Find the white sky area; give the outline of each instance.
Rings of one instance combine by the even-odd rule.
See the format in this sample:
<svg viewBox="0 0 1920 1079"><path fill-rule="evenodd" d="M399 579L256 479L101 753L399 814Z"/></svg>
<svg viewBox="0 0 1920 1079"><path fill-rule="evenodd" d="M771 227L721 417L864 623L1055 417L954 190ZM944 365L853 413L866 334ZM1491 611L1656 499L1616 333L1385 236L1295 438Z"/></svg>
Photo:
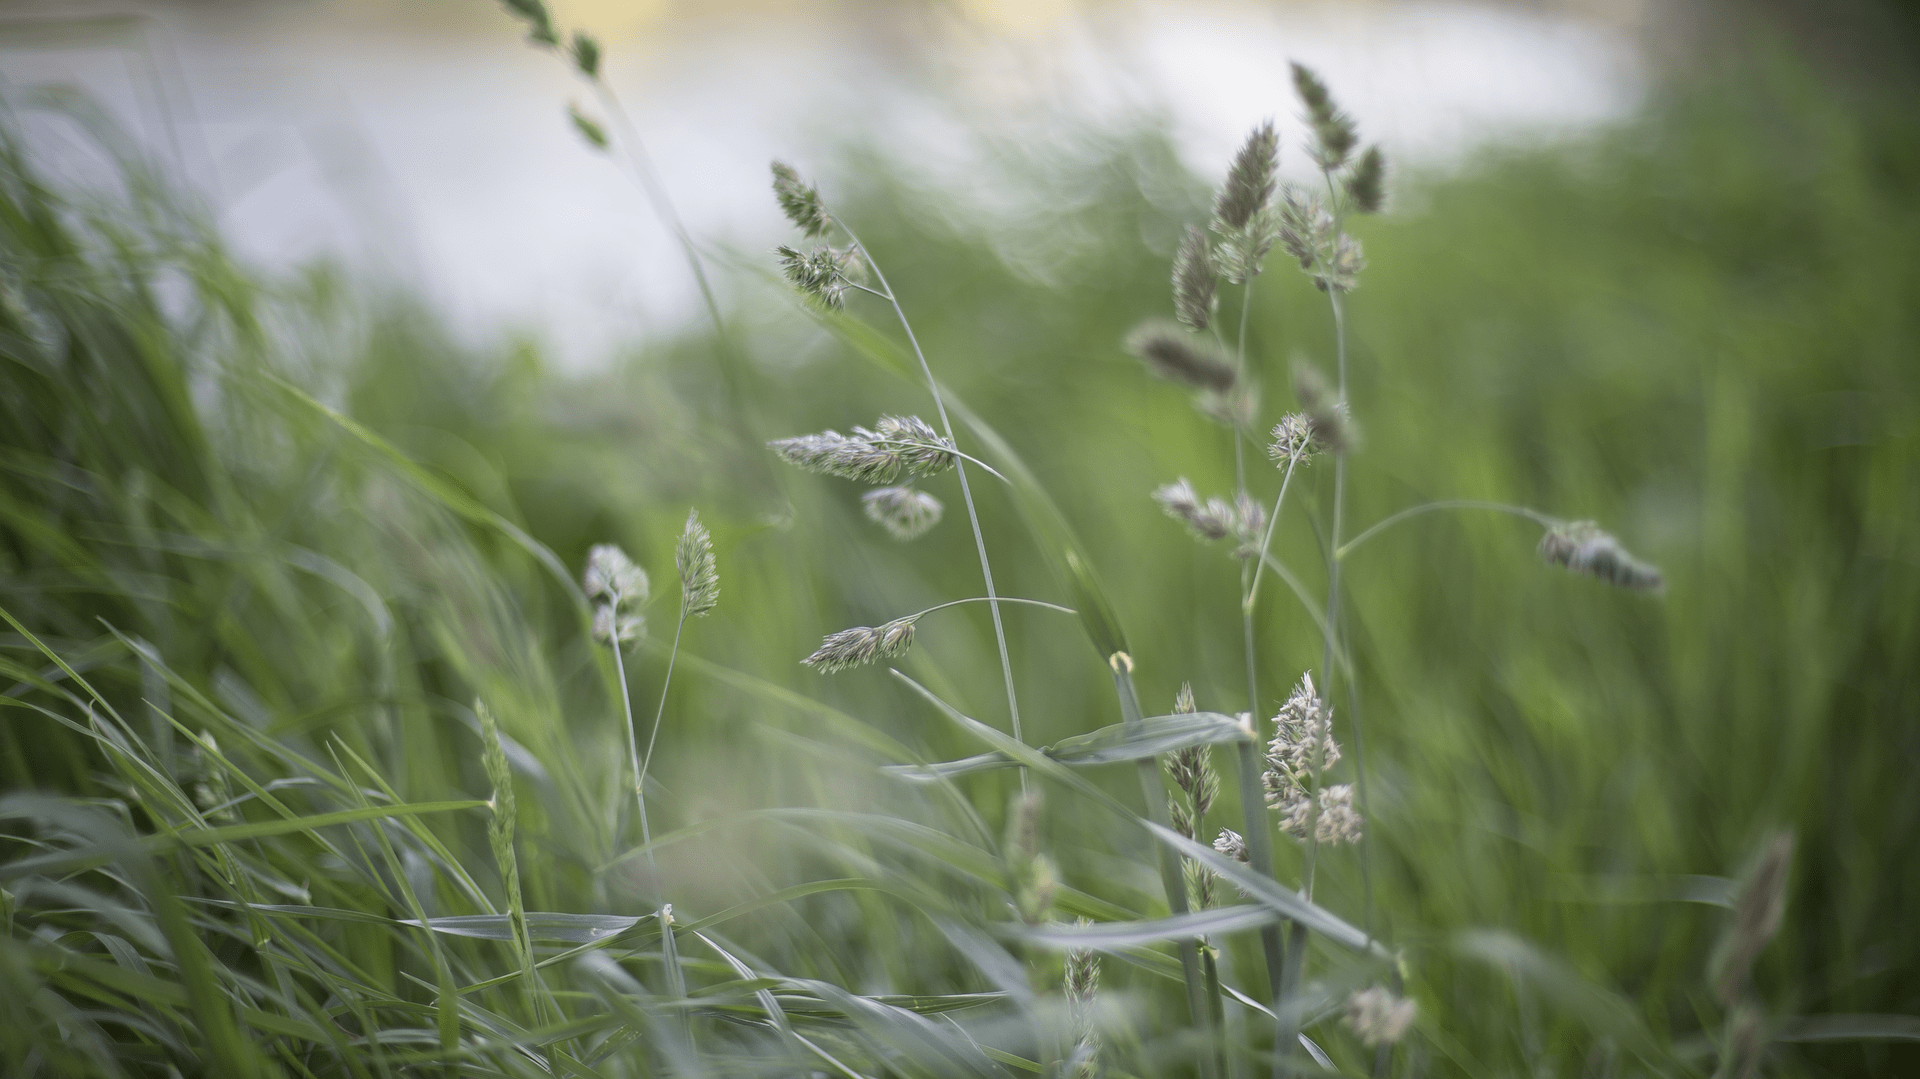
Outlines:
<svg viewBox="0 0 1920 1079"><path fill-rule="evenodd" d="M168 173L193 189L243 260L275 272L325 256L424 296L474 343L511 331L532 333L570 370L599 366L617 345L665 337L704 315L683 258L636 185L611 159L588 148L564 118L568 100L605 114L563 60L525 45L515 23L481 0L448 18L444 6L316 1L245 6L112 8L15 2L0 10L0 83L10 93L51 83L78 86L100 101ZM1283 169L1304 164L1286 61L1296 58L1320 70L1345 108L1397 163L1440 169L1489 142L1564 138L1624 115L1637 104L1643 79L1635 40L1626 27L1509 6L1388 2L1254 4L1222 1L1048 6L1044 17L907 16L876 26L873 8L837 17L777 11L650 22L603 35L607 71L691 234L712 251L764 252L792 238L768 193L766 163L776 156L819 174L838 144L863 133L899 151L962 198L990 207L1013 198L978 167L984 135L1042 143L1059 124L1090 121L1116 130L1144 116L1167 117L1190 167L1217 178L1250 125L1272 115L1284 127ZM94 166L64 122L28 117L42 161L71 176Z"/></svg>

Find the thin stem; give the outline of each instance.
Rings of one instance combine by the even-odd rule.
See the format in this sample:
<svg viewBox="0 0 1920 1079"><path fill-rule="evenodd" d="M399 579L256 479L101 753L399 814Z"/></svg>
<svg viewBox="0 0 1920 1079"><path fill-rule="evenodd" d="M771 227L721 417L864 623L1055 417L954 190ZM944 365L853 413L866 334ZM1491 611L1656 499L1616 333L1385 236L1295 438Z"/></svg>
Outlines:
<svg viewBox="0 0 1920 1079"><path fill-rule="evenodd" d="M1563 524L1560 520L1530 508L1510 504L1478 500L1441 500L1417 505L1395 513L1371 526L1345 544L1334 548L1334 560L1344 559L1349 553L1376 534L1406 519L1432 512L1459 509L1479 509L1506 513L1527 518L1549 529Z"/></svg>
<svg viewBox="0 0 1920 1079"><path fill-rule="evenodd" d="M1016 597L1001 596L995 597L994 602L1005 603L1016 603L1036 606L1068 614L1078 614L1074 609L1042 601ZM915 619L935 611L962 604L990 601L987 597L970 597L944 602L906 617Z"/></svg>
<svg viewBox="0 0 1920 1079"><path fill-rule="evenodd" d="M908 439L879 439L871 441L874 446L899 446L923 449L935 449L974 464L1003 482L1012 484L1004 475L978 459L962 452L951 446L931 446L927 443Z"/></svg>
<svg viewBox="0 0 1920 1079"><path fill-rule="evenodd" d="M1011 732L1016 741L1024 742L1009 651L990 565L976 506L971 494L964 460L956 462L956 469L975 542L993 622L1008 702ZM860 251L865 262L873 272L907 337L924 376L948 442L958 445L942 394L908 320L881 268L864 244L845 222L835 217L835 221ZM1022 766L1020 775L1023 793L1030 788L1028 770Z"/></svg>
<svg viewBox="0 0 1920 1079"><path fill-rule="evenodd" d="M671 909L664 897L664 885L659 875L645 804L644 782L661 723L686 616L683 602L666 673L663 681L661 698L644 757L638 754L631 701L626 679L619 640L613 641L617 675L620 680L623 704L626 711L630 759L635 777L634 790L649 868L660 901L657 914L662 940L663 967L670 994L675 999L685 998L686 991L673 931ZM683 1016L683 1027L690 1046L691 1042L690 1019Z"/></svg>
<svg viewBox="0 0 1920 1079"><path fill-rule="evenodd" d="M1243 605L1250 610L1256 601L1261 574L1269 560L1270 544L1291 479L1301 455L1296 452L1289 455L1287 467L1283 476L1283 484L1276 498L1260 548L1259 564L1255 571L1252 582L1245 594Z"/></svg>

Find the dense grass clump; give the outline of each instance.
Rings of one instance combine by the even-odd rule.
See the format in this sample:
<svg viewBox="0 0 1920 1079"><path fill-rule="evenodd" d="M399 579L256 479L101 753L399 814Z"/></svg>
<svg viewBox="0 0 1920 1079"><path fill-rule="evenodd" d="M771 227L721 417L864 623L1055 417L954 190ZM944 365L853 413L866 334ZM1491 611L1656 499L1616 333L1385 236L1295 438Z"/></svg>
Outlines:
<svg viewBox="0 0 1920 1079"><path fill-rule="evenodd" d="M262 284L133 159L102 193L50 188L15 128L0 133L0 838L0 1071L25 1075L983 1075L1340 1074L1899 1075L1916 1067L1920 790L1915 789L1920 505L1920 145L1909 109L1845 107L1789 70L1678 87L1634 123L1577 147L1488 156L1460 177L1393 178L1311 73L1300 76L1308 120L1250 140L1219 201L1152 133L1005 152L999 178L1030 192L1034 221L967 218L866 150L816 188L787 168L778 194L823 249L821 302L766 309L776 259L756 256L714 329L579 381L546 372L531 344L465 354L424 315L326 275ZM1263 163L1311 136L1346 209L1327 233ZM1123 344L1142 319L1177 317L1151 331L1204 359L1141 370ZM1366 530L1430 499L1529 507L1535 519L1437 512ZM566 55L597 81L601 51L575 38Z"/></svg>

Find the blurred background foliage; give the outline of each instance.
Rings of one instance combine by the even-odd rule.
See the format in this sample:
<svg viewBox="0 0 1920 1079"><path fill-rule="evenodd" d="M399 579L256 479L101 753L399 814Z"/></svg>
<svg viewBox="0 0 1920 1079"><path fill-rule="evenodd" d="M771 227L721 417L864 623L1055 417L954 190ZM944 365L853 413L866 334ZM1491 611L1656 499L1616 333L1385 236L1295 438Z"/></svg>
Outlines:
<svg viewBox="0 0 1920 1079"><path fill-rule="evenodd" d="M1680 876L1731 875L1774 828L1799 834L1786 925L1756 975L1772 1014L1920 1013L1920 866L1920 534L1920 114L1904 91L1835 84L1782 49L1673 77L1634 120L1570 146L1488 151L1460 172L1395 177L1396 210L1358 224L1371 264L1351 302L1353 406L1366 440L1350 475L1349 521L1363 524L1426 498L1486 498L1599 521L1667 573L1663 598L1618 593L1538 564L1533 528L1505 517L1428 516L1380 536L1348 565L1353 643L1370 778L1372 906L1363 910L1359 855L1326 852L1317 900L1405 948L1421 1019L1411 1054L1435 1074L1613 1074L1605 1024L1534 981L1457 946L1461 930L1499 927L1623 994L1684 1066L1710 1070L1719 1014L1702 972L1726 912L1659 897ZM193 730L223 714L318 761L338 737L412 802L486 795L469 701L482 694L526 753L521 858L533 909L643 913L649 883L624 869L602 877L622 753L610 672L564 585L498 522L523 530L576 572L592 543L619 542L656 575L653 638L627 670L639 701L658 692L671 611L671 544L690 505L714 528L724 591L715 617L690 627L660 736L656 832L788 805L886 812L963 831L968 812L875 773L891 757L953 758L978 749L877 668L820 678L797 664L823 634L981 592L953 480L932 482L949 515L927 538L900 546L862 516L851 484L776 468L764 440L931 409L923 391L847 347L772 281L765 252L725 254L735 293L723 335L695 333L583 376L555 373L532 340L464 348L421 307L327 269L266 281L227 260L216 235L134 164L109 196L37 189L25 150L10 138L0 206L6 292L0 318L0 603L152 733L153 747L193 776L192 748L158 716L169 700ZM1015 447L1079 530L1126 623L1150 713L1190 679L1203 709L1242 710L1236 563L1162 516L1148 492L1184 474L1207 494L1230 489L1233 457L1223 432L1122 354L1118 341L1142 317L1168 313L1167 266L1181 226L1205 219L1213 178L1189 176L1152 128L1002 148L1002 167L1028 184L1025 208L992 220L958 217L878 146L826 147L807 168L881 261L941 379ZM774 968L867 992L936 993L987 988L946 938L897 903L857 894L816 896L748 916L734 936ZM741 817L660 851L677 909L703 915L837 870L775 823ZM1007 610L1028 741L1043 744L1118 720L1108 672L1070 621L1043 610ZM10 676L0 747L7 788L124 801L127 792L85 737L23 707L57 677L11 632L0 637ZM1136 911L1159 902L1146 845L1063 792L1050 799L1045 828L1064 882ZM1288 363L1332 356L1324 298L1279 259L1254 286L1251 355L1269 424L1288 406ZM976 605L929 617L903 669L973 716L1005 723L987 611ZM1003 490L976 484L1002 593L1068 603ZM1261 610L1263 717L1319 655L1318 633L1289 595L1273 588ZM1873 1042L1776 1046L1780 1075L1900 1075L1920 1066L1913 1048ZM1317 591L1328 477L1312 472L1276 541ZM292 849L279 856L285 880L348 907L380 898ZM960 781L988 837L998 833L1011 772ZM362 963L404 967L418 956L347 926ZM1129 1001L1178 989L1113 963L1108 984ZM483 854L479 818L444 825L455 851ZM8 1029L14 1063L51 1029L28 1018ZM886 311L855 298L854 312L893 338ZM1239 970L1258 970L1251 941L1232 942ZM148 645L179 685L116 638ZM987 893L954 900L1001 918ZM1131 776L1098 777L1129 800Z"/></svg>

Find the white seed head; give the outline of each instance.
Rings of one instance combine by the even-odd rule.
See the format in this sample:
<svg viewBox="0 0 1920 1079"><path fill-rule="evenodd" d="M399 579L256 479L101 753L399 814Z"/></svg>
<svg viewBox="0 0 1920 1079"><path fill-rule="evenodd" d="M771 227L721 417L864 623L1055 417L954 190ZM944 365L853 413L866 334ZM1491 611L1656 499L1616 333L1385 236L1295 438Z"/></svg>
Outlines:
<svg viewBox="0 0 1920 1079"><path fill-rule="evenodd" d="M717 603L719 588L717 569L710 533L698 520L697 512L691 510L676 548L676 565L682 584L682 607L687 616L703 616L711 612Z"/></svg>
<svg viewBox="0 0 1920 1079"><path fill-rule="evenodd" d="M1294 796L1279 807L1281 829L1298 840L1305 841L1310 824L1318 842L1324 844L1357 844L1364 835L1364 822L1354 805L1354 787L1348 783L1322 787L1318 793L1318 813L1313 812L1314 801L1309 798L1304 790L1297 790Z"/></svg>
<svg viewBox="0 0 1920 1079"><path fill-rule="evenodd" d="M1312 421L1305 413L1295 412L1286 414L1274 427L1271 432L1273 441L1268 445L1268 453L1279 468L1286 469L1291 462L1306 463L1322 449L1314 437Z"/></svg>
<svg viewBox="0 0 1920 1079"><path fill-rule="evenodd" d="M644 617L637 614L618 615L612 604L604 604L596 608L592 632L595 639L603 643L629 643L640 640L645 636L646 628Z"/></svg>
<svg viewBox="0 0 1920 1079"><path fill-rule="evenodd" d="M1189 480L1183 477L1154 491L1153 496L1169 516L1186 524L1196 537L1208 541L1219 540L1233 533L1234 508L1222 498L1211 498L1203 506Z"/></svg>
<svg viewBox="0 0 1920 1079"><path fill-rule="evenodd" d="M601 544L591 547L583 577L583 589L589 599L605 596L616 605L645 603L650 591L648 576L620 547L610 544Z"/></svg>
<svg viewBox="0 0 1920 1079"><path fill-rule="evenodd" d="M1266 754L1266 767L1263 778L1269 808L1282 809L1304 796L1314 772L1316 745L1320 756L1319 770L1322 775L1341 758L1340 748L1331 735L1331 710L1317 695L1310 673L1304 673L1273 720L1276 729Z"/></svg>
<svg viewBox="0 0 1920 1079"><path fill-rule="evenodd" d="M801 662L824 674L830 674L866 664L880 658L894 658L904 654L910 649L914 638L914 621L916 616L891 621L879 627L855 627L829 634L816 651Z"/></svg>
<svg viewBox="0 0 1920 1079"><path fill-rule="evenodd" d="M1400 997L1381 987L1375 986L1352 994L1347 1001L1344 1022L1367 1047L1395 1043L1403 1037L1415 1017L1416 1007L1412 1000Z"/></svg>
<svg viewBox="0 0 1920 1079"><path fill-rule="evenodd" d="M1664 578L1658 568L1639 560L1626 551L1615 537L1602 530L1592 521L1575 521L1560 524L1548 530L1541 540L1538 549L1541 558L1549 563L1632 591L1659 592L1664 586Z"/></svg>
<svg viewBox="0 0 1920 1079"><path fill-rule="evenodd" d="M881 525L897 540L908 541L919 537L940 521L944 507L936 497L909 486L895 486L874 489L862 495L863 508L870 519Z"/></svg>
<svg viewBox="0 0 1920 1079"><path fill-rule="evenodd" d="M1244 837L1231 829L1222 829L1212 844L1214 850L1222 855L1243 863L1250 862L1250 855Z"/></svg>

